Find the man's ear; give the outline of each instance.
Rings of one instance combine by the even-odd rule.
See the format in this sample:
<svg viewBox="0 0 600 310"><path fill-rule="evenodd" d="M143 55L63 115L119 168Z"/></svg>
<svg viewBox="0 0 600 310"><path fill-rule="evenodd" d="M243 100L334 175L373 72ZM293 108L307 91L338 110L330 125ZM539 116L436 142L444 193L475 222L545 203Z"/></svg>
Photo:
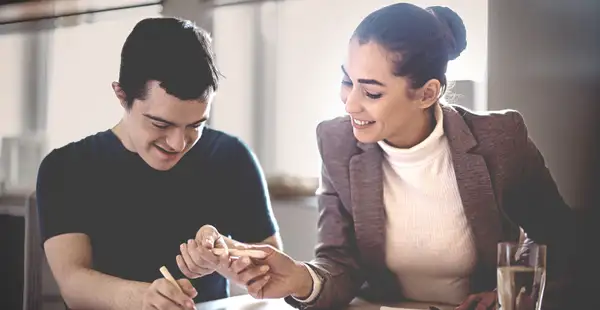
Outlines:
<svg viewBox="0 0 600 310"><path fill-rule="evenodd" d="M120 103L123 108L128 109L127 101L127 97L125 93L118 82L113 82L111 85L116 96Z"/></svg>
<svg viewBox="0 0 600 310"><path fill-rule="evenodd" d="M430 107L440 99L441 86L440 82L436 79L431 79L424 84L418 91L419 97L419 103L422 109L426 109Z"/></svg>

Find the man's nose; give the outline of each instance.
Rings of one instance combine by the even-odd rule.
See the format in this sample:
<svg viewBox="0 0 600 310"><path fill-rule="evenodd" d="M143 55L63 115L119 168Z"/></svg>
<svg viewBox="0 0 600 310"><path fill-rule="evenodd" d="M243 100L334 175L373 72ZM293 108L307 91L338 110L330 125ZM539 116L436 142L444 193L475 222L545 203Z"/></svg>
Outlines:
<svg viewBox="0 0 600 310"><path fill-rule="evenodd" d="M186 146L185 131L177 129L171 132L167 137L166 142L169 147L173 150L177 152L180 152L184 150Z"/></svg>

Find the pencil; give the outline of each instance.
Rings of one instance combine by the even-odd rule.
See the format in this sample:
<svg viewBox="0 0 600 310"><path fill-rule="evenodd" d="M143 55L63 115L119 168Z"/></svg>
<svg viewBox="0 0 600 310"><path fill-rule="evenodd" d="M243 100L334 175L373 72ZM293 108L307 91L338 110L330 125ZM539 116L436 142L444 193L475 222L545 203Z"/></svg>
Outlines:
<svg viewBox="0 0 600 310"><path fill-rule="evenodd" d="M247 256L251 258L258 259L265 259L267 255L266 254L265 252L258 250L233 249L232 249L227 250L231 255L236 256ZM225 250L221 248L216 248L212 250L215 255L221 255L225 253Z"/></svg>
<svg viewBox="0 0 600 310"><path fill-rule="evenodd" d="M177 282L173 277L165 266L163 266L159 269L164 278L168 280L170 282L176 287L178 288L180 292L183 292L182 288L181 288Z"/></svg>

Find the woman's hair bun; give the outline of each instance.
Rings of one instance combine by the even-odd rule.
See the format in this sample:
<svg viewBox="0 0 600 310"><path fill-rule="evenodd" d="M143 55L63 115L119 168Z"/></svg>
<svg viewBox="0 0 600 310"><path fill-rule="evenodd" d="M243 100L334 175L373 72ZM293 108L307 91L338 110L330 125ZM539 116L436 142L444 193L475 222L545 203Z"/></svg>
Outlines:
<svg viewBox="0 0 600 310"><path fill-rule="evenodd" d="M441 22L444 27L447 27L449 33L448 40L448 59L453 60L457 58L467 46L466 33L466 29L462 19L459 15L448 7L440 6L433 6L426 9L431 13Z"/></svg>

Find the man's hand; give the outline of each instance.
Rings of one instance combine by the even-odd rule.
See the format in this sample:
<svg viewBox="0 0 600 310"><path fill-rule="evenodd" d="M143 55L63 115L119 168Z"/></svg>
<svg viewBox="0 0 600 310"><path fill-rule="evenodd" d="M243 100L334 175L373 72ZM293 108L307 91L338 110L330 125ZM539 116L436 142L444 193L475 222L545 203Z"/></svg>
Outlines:
<svg viewBox="0 0 600 310"><path fill-rule="evenodd" d="M198 294L188 279L181 279L177 281L183 291L183 292L163 277L154 281L146 291L143 297L143 310L172 310L195 309L193 298Z"/></svg>
<svg viewBox="0 0 600 310"><path fill-rule="evenodd" d="M216 228L210 225L204 225L197 233L195 239L190 239L187 243L181 244L180 249L181 254L176 257L177 264L182 273L187 277L193 279L198 278L213 273L219 266L228 267L231 262L226 243L223 236L218 232ZM215 255L212 250L218 248L224 249L222 255Z"/></svg>
<svg viewBox="0 0 600 310"><path fill-rule="evenodd" d="M297 297L304 298L310 295L312 288L312 279L308 270L302 263L297 262L282 252L269 245L247 245L244 250L253 250L265 253L260 258L256 256L252 258L248 257L244 257L232 264L229 272L233 273L242 283L246 282L244 286L247 288L249 294L255 298L282 298L292 295ZM232 250L233 254L239 249ZM238 253L243 253L243 249Z"/></svg>
<svg viewBox="0 0 600 310"><path fill-rule="evenodd" d="M488 310L495 309L497 297L497 292L493 291L491 292L485 292L477 294L473 294L467 297L455 310Z"/></svg>

